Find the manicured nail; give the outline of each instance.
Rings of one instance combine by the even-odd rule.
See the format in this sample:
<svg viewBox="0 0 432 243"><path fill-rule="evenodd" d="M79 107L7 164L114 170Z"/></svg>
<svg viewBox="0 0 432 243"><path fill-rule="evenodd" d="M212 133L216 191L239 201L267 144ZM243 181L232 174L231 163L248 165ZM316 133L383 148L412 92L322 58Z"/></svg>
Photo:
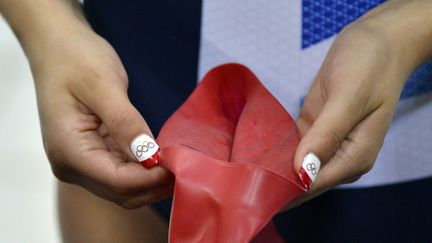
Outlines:
<svg viewBox="0 0 432 243"><path fill-rule="evenodd" d="M138 135L131 143L130 149L139 163L140 162L144 167L149 168L153 167L159 163L160 157L160 149L158 145L153 138L145 134Z"/></svg>
<svg viewBox="0 0 432 243"><path fill-rule="evenodd" d="M313 153L308 153L305 157L302 163L302 167L300 169L299 176L305 187L306 187L308 191L315 180L318 173L319 172L321 163L318 157Z"/></svg>

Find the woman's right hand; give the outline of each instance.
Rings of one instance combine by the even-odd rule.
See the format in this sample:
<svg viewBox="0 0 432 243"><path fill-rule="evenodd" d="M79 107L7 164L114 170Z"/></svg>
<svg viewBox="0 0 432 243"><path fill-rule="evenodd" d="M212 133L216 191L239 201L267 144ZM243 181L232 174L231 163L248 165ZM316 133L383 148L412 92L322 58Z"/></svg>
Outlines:
<svg viewBox="0 0 432 243"><path fill-rule="evenodd" d="M42 28L37 37L23 44L30 62L35 82L44 145L55 176L63 181L79 185L99 196L112 201L126 208L136 208L162 199L172 194L173 182L171 174L166 170L158 166L148 169L143 168L139 163L131 162L135 160L129 148L132 140L138 135L145 133L151 136L151 132L144 119L131 103L127 95L128 79L124 68L118 56L109 43L95 33L84 20L79 9L74 9L80 17L65 26L49 30Z"/></svg>

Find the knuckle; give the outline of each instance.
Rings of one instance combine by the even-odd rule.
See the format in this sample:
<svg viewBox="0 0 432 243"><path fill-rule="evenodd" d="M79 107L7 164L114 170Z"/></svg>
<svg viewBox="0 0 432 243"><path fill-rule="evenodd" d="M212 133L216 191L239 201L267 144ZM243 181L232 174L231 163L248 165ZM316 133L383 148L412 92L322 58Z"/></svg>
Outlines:
<svg viewBox="0 0 432 243"><path fill-rule="evenodd" d="M71 174L70 170L61 158L58 152L59 151L56 147L44 142L44 146L46 155L48 160L49 161L51 166L51 170L54 176L59 180L63 182L70 182L71 180Z"/></svg>
<svg viewBox="0 0 432 243"><path fill-rule="evenodd" d="M355 182L359 180L362 176L360 175L356 176L350 178L344 182L342 183L345 184L350 184Z"/></svg>
<svg viewBox="0 0 432 243"><path fill-rule="evenodd" d="M128 185L124 183L120 182L115 182L117 183L112 183L112 185L110 187L111 191L112 191L116 194L122 196L126 196L131 194L132 192L132 188Z"/></svg>
<svg viewBox="0 0 432 243"><path fill-rule="evenodd" d="M328 132L329 136L329 142L331 150L331 151L329 152L334 153L338 150L341 145L342 141L342 138L337 132L333 130L329 130Z"/></svg>
<svg viewBox="0 0 432 243"><path fill-rule="evenodd" d="M301 109L299 116L298 122L299 121L301 123L308 124L306 125L311 126L316 119L317 118L317 114L311 111L313 110L309 109Z"/></svg>
<svg viewBox="0 0 432 243"><path fill-rule="evenodd" d="M352 177L357 179L353 181L359 180L362 175L366 174L370 171L371 171L374 165L374 159L370 159L366 158L358 163L356 170L356 173Z"/></svg>
<svg viewBox="0 0 432 243"><path fill-rule="evenodd" d="M373 167L375 163L376 158L378 154L379 148L378 149L376 145L371 144L367 145L364 145L360 150L360 151L364 151L365 156L364 156L362 161L358 164L358 172L360 172L356 175L362 175L367 173L372 170Z"/></svg>
<svg viewBox="0 0 432 243"><path fill-rule="evenodd" d="M52 163L54 163L59 160L58 151L59 151L56 146L56 143L54 143L49 140L44 136L43 137L43 146L48 160Z"/></svg>
<svg viewBox="0 0 432 243"><path fill-rule="evenodd" d="M363 162L360 168L360 170L359 170L361 175L365 174L372 170L374 164L374 160L368 160L364 162Z"/></svg>
<svg viewBox="0 0 432 243"><path fill-rule="evenodd" d="M164 168L160 168L159 170L155 171L157 173L154 173L155 177L155 181L157 181L162 184L163 183L173 183L175 179L174 176L174 174L168 170Z"/></svg>
<svg viewBox="0 0 432 243"><path fill-rule="evenodd" d="M51 163L55 163L56 160L57 162L57 155L56 151L51 148L46 148L45 151L47 158Z"/></svg>
<svg viewBox="0 0 432 243"><path fill-rule="evenodd" d="M54 176L59 180L67 183L71 182L71 175L63 166L59 166L55 164L51 164L51 169Z"/></svg>
<svg viewBox="0 0 432 243"><path fill-rule="evenodd" d="M133 200L128 200L124 201L118 204L122 207L126 209L132 210L135 209L139 208L143 206L145 206L145 204L141 203L134 202Z"/></svg>

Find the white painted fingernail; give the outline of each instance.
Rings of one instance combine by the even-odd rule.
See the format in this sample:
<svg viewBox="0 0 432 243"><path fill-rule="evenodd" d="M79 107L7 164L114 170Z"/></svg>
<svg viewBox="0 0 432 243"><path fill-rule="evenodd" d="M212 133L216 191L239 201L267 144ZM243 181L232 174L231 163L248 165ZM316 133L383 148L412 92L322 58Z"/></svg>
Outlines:
<svg viewBox="0 0 432 243"><path fill-rule="evenodd" d="M320 169L321 163L317 155L313 153L308 153L305 157L302 163L302 167L300 169L299 176L305 187L309 190L312 185L313 184Z"/></svg>
<svg viewBox="0 0 432 243"><path fill-rule="evenodd" d="M149 136L146 134L142 134L133 139L133 140L130 147L131 151L134 155L138 162L142 163L142 165L148 168L157 165L159 162L160 154L160 150L159 146L154 139Z"/></svg>

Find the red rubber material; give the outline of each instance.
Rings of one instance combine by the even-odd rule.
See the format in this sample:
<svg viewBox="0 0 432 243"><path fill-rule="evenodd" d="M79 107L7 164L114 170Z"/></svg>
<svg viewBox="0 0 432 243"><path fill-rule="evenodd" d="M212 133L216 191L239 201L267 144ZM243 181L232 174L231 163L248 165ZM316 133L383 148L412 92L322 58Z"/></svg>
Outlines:
<svg viewBox="0 0 432 243"><path fill-rule="evenodd" d="M306 190L293 168L293 157L299 141L299 135L295 123L291 117L248 68L238 64L225 64L210 71L187 100L169 119L162 129L157 141L161 148L161 165L173 172L176 178L169 236L170 242L204 242L208 243L225 242L282 242L271 222L272 217L287 204Z"/></svg>

